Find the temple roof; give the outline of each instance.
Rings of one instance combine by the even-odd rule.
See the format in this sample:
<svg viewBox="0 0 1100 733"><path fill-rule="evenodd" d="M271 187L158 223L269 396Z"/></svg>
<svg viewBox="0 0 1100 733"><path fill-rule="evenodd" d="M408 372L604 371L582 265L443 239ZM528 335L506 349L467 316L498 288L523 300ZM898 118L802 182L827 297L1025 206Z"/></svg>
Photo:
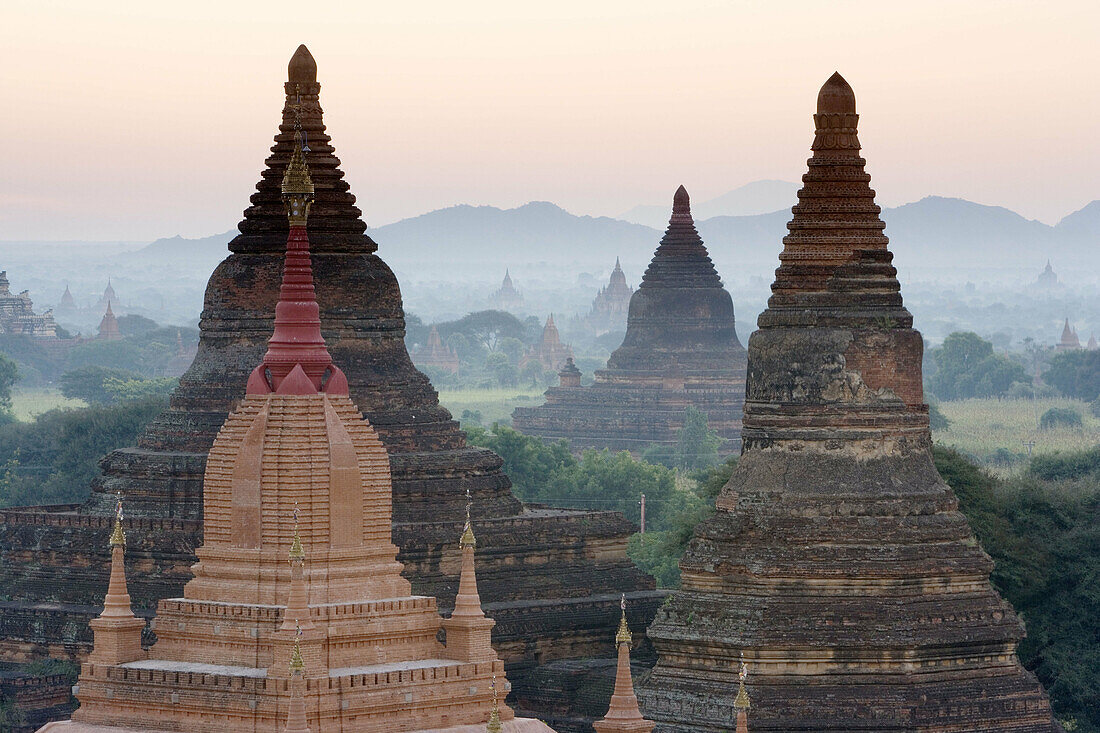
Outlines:
<svg viewBox="0 0 1100 733"><path fill-rule="evenodd" d="M374 252L378 247L365 233L366 226L351 194L325 126L319 99L320 85L317 81L316 62L303 44L295 52L288 65L288 80L284 85L285 99L281 124L260 180L239 225L240 234L228 244L232 252L278 252L282 247L289 229L281 197L281 185L286 167L294 150L295 112L300 112L301 128L309 149L310 167L315 188L315 199L309 221L310 238L315 252Z"/></svg>
<svg viewBox="0 0 1100 733"><path fill-rule="evenodd" d="M725 289L704 244L695 228L690 209L690 198L684 186L680 186L675 193L670 221L638 288L631 297L628 315L627 332L622 345L612 354L608 362L608 369L662 370L668 367L673 356L689 368L706 367L730 368L732 359L743 358L744 350L737 338L732 298Z"/></svg>

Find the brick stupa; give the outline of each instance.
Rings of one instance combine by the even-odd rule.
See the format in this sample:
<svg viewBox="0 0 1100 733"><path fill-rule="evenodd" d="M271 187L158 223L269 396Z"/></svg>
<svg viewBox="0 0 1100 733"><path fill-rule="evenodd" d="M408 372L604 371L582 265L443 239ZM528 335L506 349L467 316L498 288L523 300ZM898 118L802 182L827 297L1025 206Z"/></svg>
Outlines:
<svg viewBox="0 0 1100 733"><path fill-rule="evenodd" d="M341 171L322 118L316 64L304 45L291 58L281 124L270 157L225 261L212 273L206 293L198 352L165 411L132 447L113 452L102 461L104 472L85 505L0 510L0 578L7 600L0 607L0 651L7 659L83 655L91 644L87 624L97 610L110 563L106 552L89 559L89 548L104 548L112 526L116 491L125 497L132 563L143 571L131 577L130 589L138 615L149 615L160 599L180 596L202 538L203 478L208 450L228 414L243 397L247 376L264 354L279 291L288 226L279 188L293 149L295 108L299 109L316 194L308 223L322 332L335 362L345 371L351 398L370 422L388 452L393 489L393 539L415 593L438 598L441 609L449 610L457 591L461 561L454 543L469 489L486 553L481 563L481 595L495 621L494 644L507 664L517 700L522 704L523 674L582 657L614 655L610 639L618 619L618 597L625 591L635 610L634 624L647 623L664 594L626 558L626 542L634 527L615 512L527 509L513 496L498 455L469 445L425 376L414 367L404 346L404 313L397 279L378 255ZM559 696L552 704L569 708Z"/></svg>
<svg viewBox="0 0 1100 733"><path fill-rule="evenodd" d="M388 455L376 432L350 399L347 380L326 349L314 290L305 220L314 191L300 147L287 167L283 188L290 219L283 283L267 354L248 379L245 397L225 422L209 454L204 481L204 541L183 597L162 600L154 623L158 640L147 653L140 647L142 621L132 615L122 572L123 527L118 521L112 539L112 577L104 612L93 624L96 645L82 669L77 693L81 704L70 723L51 723L43 730L61 733L99 733L104 730L224 733L282 730L313 733L454 730L483 725L493 711L508 732L550 731L536 720L515 720L510 708L495 705L494 688L505 669L490 644L491 621L482 614L473 567L474 536L468 518L462 538L463 564L458 602L452 618L442 621L433 598L413 595L391 540L391 488ZM436 638L446 628L446 646Z"/></svg>
<svg viewBox="0 0 1100 733"><path fill-rule="evenodd" d="M1012 608L989 585L992 562L976 542L952 492L935 470L921 376L922 341L905 306L857 137L854 93L837 74L820 91L812 156L776 272L772 297L751 338L741 460L717 501L717 516L700 524L680 564L683 583L647 631L660 659L639 693L642 709L664 731L732 730L738 726L737 661L742 653L754 668L752 731L1021 731L1055 732L1047 697L1033 675L1022 668L1014 651L1024 631Z"/></svg>
<svg viewBox="0 0 1100 733"><path fill-rule="evenodd" d="M687 190L682 185L675 193L671 220L638 289L631 295L626 335L620 347L610 355L606 369L595 372L595 384L583 388L562 384L547 391L545 405L514 410L513 425L522 432L552 440L567 439L575 450L593 447L640 452L652 444L675 445L687 406L693 406L707 414L710 426L735 449L740 433L745 377L746 354L736 335L733 300L724 287L693 222Z"/></svg>

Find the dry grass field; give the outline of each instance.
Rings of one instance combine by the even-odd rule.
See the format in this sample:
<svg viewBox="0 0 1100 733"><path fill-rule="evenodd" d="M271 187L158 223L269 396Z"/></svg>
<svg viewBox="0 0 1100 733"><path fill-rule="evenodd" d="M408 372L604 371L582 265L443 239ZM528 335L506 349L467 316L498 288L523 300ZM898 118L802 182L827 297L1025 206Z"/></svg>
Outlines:
<svg viewBox="0 0 1100 733"><path fill-rule="evenodd" d="M17 388L12 390L13 413L18 421L31 421L39 415L55 408L77 408L87 406L83 400L66 398L57 388L47 388L21 389Z"/></svg>
<svg viewBox="0 0 1100 733"><path fill-rule="evenodd" d="M480 389L466 389L446 391L440 391L440 403L449 410L455 419L461 420L464 411L481 412L481 423L487 427L496 422L510 422L513 409L518 406L537 406L543 403L543 388L522 386L510 388Z"/></svg>
<svg viewBox="0 0 1100 733"><path fill-rule="evenodd" d="M1051 398L1031 400L975 399L939 403L939 408L950 423L948 430L934 432L933 438L937 444L958 449L997 469L1007 470L1027 456L1029 442L1033 453L1049 453L1061 450L1080 450L1090 448L1100 443L1100 420L1091 414L1086 403L1076 400ZM1083 417L1083 427L1079 429L1063 428L1039 430L1039 421L1044 412L1054 407L1075 409Z"/></svg>

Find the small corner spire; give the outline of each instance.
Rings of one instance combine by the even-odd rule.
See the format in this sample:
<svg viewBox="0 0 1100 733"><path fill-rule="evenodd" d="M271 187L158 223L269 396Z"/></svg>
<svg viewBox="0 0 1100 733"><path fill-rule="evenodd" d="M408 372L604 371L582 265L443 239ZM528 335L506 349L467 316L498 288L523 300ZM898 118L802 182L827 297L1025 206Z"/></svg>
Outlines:
<svg viewBox="0 0 1100 733"><path fill-rule="evenodd" d="M123 506L121 493L117 493L116 513L114 527L109 540L109 546L113 547L118 546L125 547L126 541L125 533L123 527Z"/></svg>
<svg viewBox="0 0 1100 733"><path fill-rule="evenodd" d="M496 679L494 674L489 685L493 695L492 707L486 729L487 733L501 733L503 727L501 720L499 706Z"/></svg>

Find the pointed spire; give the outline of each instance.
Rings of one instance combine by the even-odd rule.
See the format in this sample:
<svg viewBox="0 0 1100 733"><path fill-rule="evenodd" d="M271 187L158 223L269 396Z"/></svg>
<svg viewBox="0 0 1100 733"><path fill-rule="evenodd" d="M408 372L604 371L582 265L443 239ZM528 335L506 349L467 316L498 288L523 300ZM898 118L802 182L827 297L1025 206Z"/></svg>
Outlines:
<svg viewBox="0 0 1100 733"><path fill-rule="evenodd" d="M856 103L854 91L845 79L838 72L834 73L821 88L818 95L817 108L818 114L856 114Z"/></svg>
<svg viewBox="0 0 1100 733"><path fill-rule="evenodd" d="M734 702L734 707L737 712L737 733L748 733L748 711L750 707L750 701L745 684L748 672L748 666L744 659L743 651L741 655L740 667L738 675L739 679L739 687L737 695Z"/></svg>
<svg viewBox="0 0 1100 733"><path fill-rule="evenodd" d="M486 728L487 733L501 733L502 729L502 725L499 707L496 678L494 674L490 683L490 688L493 694L493 700L489 718Z"/></svg>
<svg viewBox="0 0 1100 733"><path fill-rule="evenodd" d="M613 272L621 272L620 258L617 255Z"/></svg>
<svg viewBox="0 0 1100 733"><path fill-rule="evenodd" d="M630 665L630 652L632 640L626 618L626 603L624 594L621 599L621 619L615 639L618 650L618 658L615 683L608 711L604 718L592 724L598 733L609 733L613 731L629 731L633 733L649 733L655 724L642 716L634 690Z"/></svg>
<svg viewBox="0 0 1100 733"><path fill-rule="evenodd" d="M693 223L690 208L690 197L685 187L681 184L676 191L674 197L671 221L680 221Z"/></svg>
<svg viewBox="0 0 1100 733"><path fill-rule="evenodd" d="M317 82L317 63L305 44L301 44L296 50L288 64L288 78L291 83L304 83L311 84Z"/></svg>
<svg viewBox="0 0 1100 733"><path fill-rule="evenodd" d="M341 394L348 394L346 378L333 363L321 332L321 325L314 284L309 240L305 229L314 190L307 163L298 110L295 110L295 146L283 177L282 192L290 223L279 302L276 306L274 329L262 364L253 371L246 388L247 393L315 394L319 391Z"/></svg>
<svg viewBox="0 0 1100 733"><path fill-rule="evenodd" d="M133 614L125 574L125 547L126 539L123 527L123 514L122 501L120 496L117 501L115 522L109 541L111 552L110 578L102 613L90 623L94 638L93 649L88 661L107 665L121 664L137 660L144 656L141 644L141 634L146 622Z"/></svg>
<svg viewBox="0 0 1100 733"><path fill-rule="evenodd" d="M471 516L472 498L467 489L466 519L459 543L461 550L461 568L458 588L452 614L443 623L446 633L446 651L448 658L471 662L496 661L498 657L491 643L491 630L496 623L485 616L478 591L475 567L475 556L476 540L472 526Z"/></svg>
<svg viewBox="0 0 1100 733"><path fill-rule="evenodd" d="M291 584L284 618L280 631L295 631L295 646L300 655L299 643L302 631L314 629L310 616L308 592L304 570L306 555L299 532L299 507L295 503L294 514L294 531L288 558L291 568Z"/></svg>
<svg viewBox="0 0 1100 733"><path fill-rule="evenodd" d="M305 681L304 676L305 666L298 638L296 637L289 665L291 675L289 685L291 692L286 726L283 733L310 733L306 715L304 696ZM297 629L297 635L301 636L301 629Z"/></svg>

